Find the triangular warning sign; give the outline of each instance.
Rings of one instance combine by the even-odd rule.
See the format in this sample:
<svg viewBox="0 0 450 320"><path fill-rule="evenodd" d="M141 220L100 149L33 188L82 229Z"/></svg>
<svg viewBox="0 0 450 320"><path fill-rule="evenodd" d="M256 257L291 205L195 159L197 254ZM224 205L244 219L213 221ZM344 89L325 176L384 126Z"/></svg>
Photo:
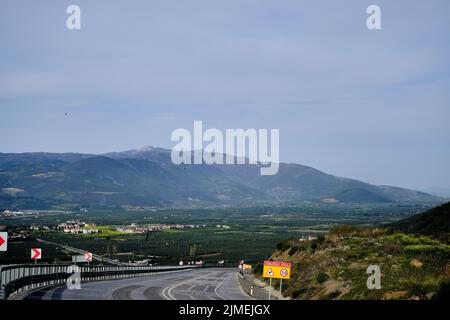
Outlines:
<svg viewBox="0 0 450 320"><path fill-rule="evenodd" d="M267 272L266 271L266 275L270 277L274 276L274 274L272 270L272 268L269 268Z"/></svg>

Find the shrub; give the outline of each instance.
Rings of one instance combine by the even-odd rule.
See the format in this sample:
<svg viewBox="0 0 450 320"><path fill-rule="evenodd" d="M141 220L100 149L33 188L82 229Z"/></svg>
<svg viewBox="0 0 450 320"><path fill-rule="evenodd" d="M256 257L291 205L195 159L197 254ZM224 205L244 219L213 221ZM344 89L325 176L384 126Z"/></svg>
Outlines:
<svg viewBox="0 0 450 320"><path fill-rule="evenodd" d="M377 238L382 236L388 233L388 229L374 228L373 229L369 229L367 232L369 237Z"/></svg>
<svg viewBox="0 0 450 320"><path fill-rule="evenodd" d="M290 244L288 240L284 240L284 241L279 242L276 247L277 247L278 250L283 251L284 251L290 248Z"/></svg>
<svg viewBox="0 0 450 320"><path fill-rule="evenodd" d="M328 280L329 278L329 276L325 273L321 273L323 272L319 273L316 277L316 281L320 284L321 284Z"/></svg>
<svg viewBox="0 0 450 320"><path fill-rule="evenodd" d="M397 234L390 235L386 237L386 240L391 241L399 242L404 245L440 245L441 243L426 236L414 236L408 235L401 233L395 233Z"/></svg>
<svg viewBox="0 0 450 320"><path fill-rule="evenodd" d="M304 289L297 289L292 292L292 298L295 299L299 297L299 296L305 292L306 292L306 289L302 288Z"/></svg>
<svg viewBox="0 0 450 320"><path fill-rule="evenodd" d="M409 280L408 280L404 283L406 287L407 290L411 296L415 296L419 297L419 299L423 300L427 300L427 294L436 291L437 287L438 287L437 282L435 279L420 280L416 279L411 279Z"/></svg>
<svg viewBox="0 0 450 320"><path fill-rule="evenodd" d="M401 253L401 246L399 243L393 242L384 242L382 246L384 252L386 252L390 254L398 254L400 251Z"/></svg>
<svg viewBox="0 0 450 320"><path fill-rule="evenodd" d="M323 235L319 235L317 239L318 244L322 244L325 240L325 236Z"/></svg>
<svg viewBox="0 0 450 320"><path fill-rule="evenodd" d="M262 274L263 272L263 264L259 263L258 263L254 266L253 271L256 274Z"/></svg>
<svg viewBox="0 0 450 320"><path fill-rule="evenodd" d="M407 245L405 248L406 251L415 252L432 253L441 251L442 252L450 252L450 246L441 244L439 245L421 245L417 244L419 245Z"/></svg>
<svg viewBox="0 0 450 320"><path fill-rule="evenodd" d="M293 246L295 247L290 248L288 254L291 255L295 254L297 252L302 250L302 248L297 246Z"/></svg>
<svg viewBox="0 0 450 320"><path fill-rule="evenodd" d="M328 295L328 298L332 300L333 299L337 298L341 293L339 290L337 290L333 292Z"/></svg>
<svg viewBox="0 0 450 320"><path fill-rule="evenodd" d="M433 297L433 301L434 299L439 300L450 300L450 278L447 278L440 282L439 287L437 292Z"/></svg>

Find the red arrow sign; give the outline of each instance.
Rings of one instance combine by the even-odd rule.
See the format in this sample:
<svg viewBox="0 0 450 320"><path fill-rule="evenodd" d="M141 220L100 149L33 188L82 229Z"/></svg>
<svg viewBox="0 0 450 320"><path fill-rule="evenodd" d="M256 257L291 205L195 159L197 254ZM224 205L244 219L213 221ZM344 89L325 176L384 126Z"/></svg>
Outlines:
<svg viewBox="0 0 450 320"><path fill-rule="evenodd" d="M90 262L91 260L92 262L92 253L88 252L86 252L84 256L86 261Z"/></svg>
<svg viewBox="0 0 450 320"><path fill-rule="evenodd" d="M0 251L7 251L8 237L8 233L6 232L0 232Z"/></svg>
<svg viewBox="0 0 450 320"><path fill-rule="evenodd" d="M31 251L31 258L32 260L41 259L41 257L42 249L38 248L32 248Z"/></svg>

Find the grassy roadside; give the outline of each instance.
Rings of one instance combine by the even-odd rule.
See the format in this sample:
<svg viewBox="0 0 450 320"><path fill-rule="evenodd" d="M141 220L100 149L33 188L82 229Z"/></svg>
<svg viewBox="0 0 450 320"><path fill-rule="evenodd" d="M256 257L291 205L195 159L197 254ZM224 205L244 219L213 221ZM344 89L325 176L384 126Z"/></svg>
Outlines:
<svg viewBox="0 0 450 320"><path fill-rule="evenodd" d="M342 226L333 228L325 237L320 237L316 240L303 242L294 239L278 243L278 249L270 258L274 260L293 262L292 280L283 282L283 294L296 299L416 299L426 300L441 297L450 284L450 245L446 242L421 235L411 235L400 232L394 232L387 229L365 229L352 226ZM366 283L369 276L366 271L369 265L378 265L381 269L381 282L382 288L378 290L369 290Z"/></svg>

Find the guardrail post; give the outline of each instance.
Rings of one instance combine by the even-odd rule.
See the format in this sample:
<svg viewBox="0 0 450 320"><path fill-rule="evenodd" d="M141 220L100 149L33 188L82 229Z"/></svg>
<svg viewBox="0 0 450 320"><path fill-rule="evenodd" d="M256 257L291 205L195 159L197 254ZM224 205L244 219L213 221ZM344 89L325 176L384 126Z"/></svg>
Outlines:
<svg viewBox="0 0 450 320"><path fill-rule="evenodd" d="M1 265L0 268L0 300L5 300L4 289L4 280L3 269Z"/></svg>

